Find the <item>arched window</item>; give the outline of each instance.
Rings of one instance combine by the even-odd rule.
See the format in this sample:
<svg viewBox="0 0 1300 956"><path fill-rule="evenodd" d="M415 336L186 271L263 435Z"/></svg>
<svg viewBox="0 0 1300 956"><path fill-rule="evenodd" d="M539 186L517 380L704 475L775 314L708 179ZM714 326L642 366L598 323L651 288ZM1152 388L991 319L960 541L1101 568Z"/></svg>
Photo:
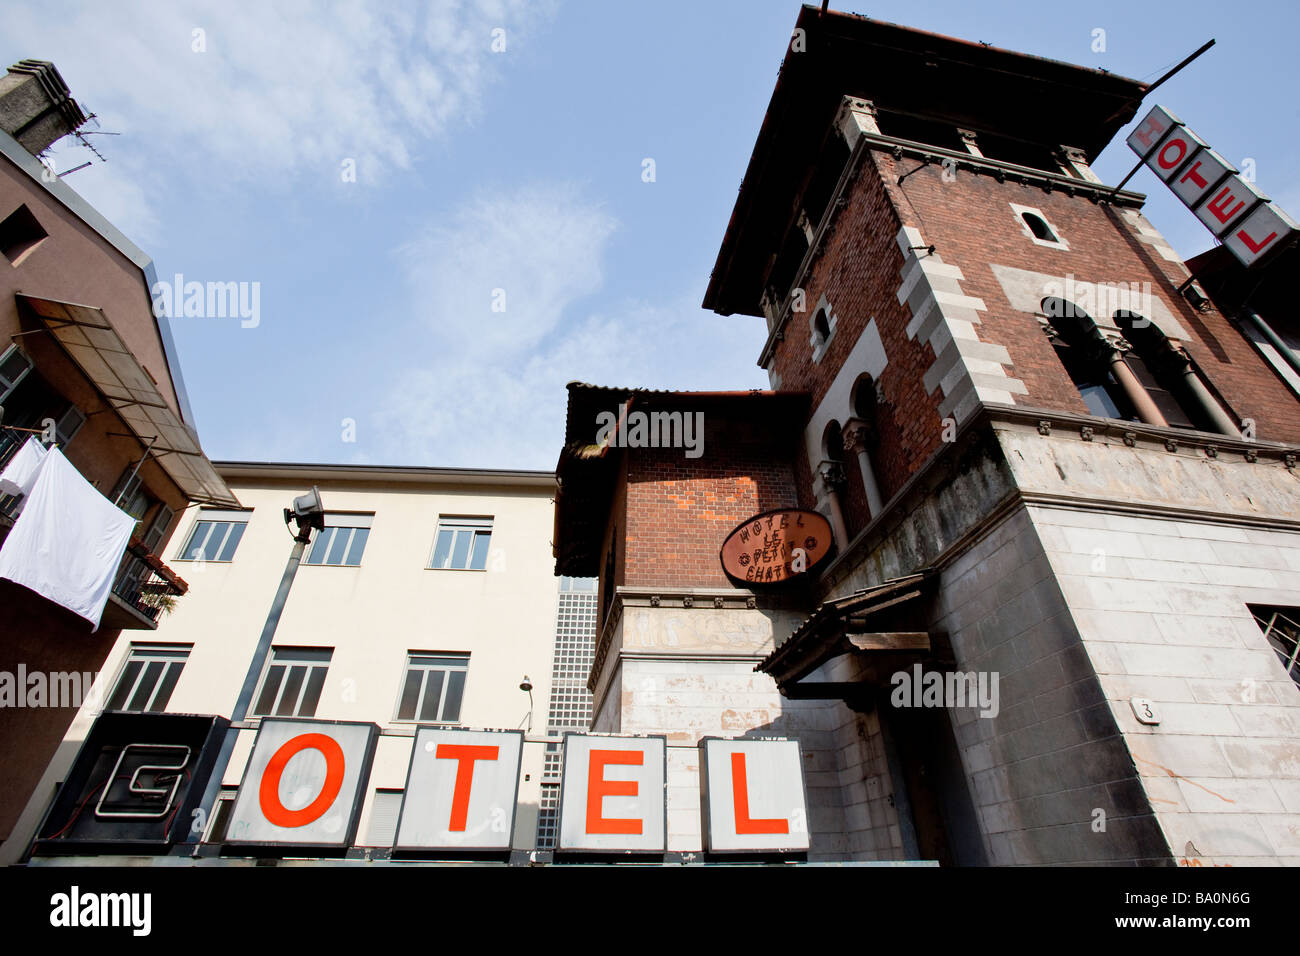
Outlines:
<svg viewBox="0 0 1300 956"><path fill-rule="evenodd" d="M842 463L845 455L841 423L833 419L825 426L822 437L822 451L825 459L833 462Z"/></svg>
<svg viewBox="0 0 1300 956"><path fill-rule="evenodd" d="M814 362L820 362L824 355L835 333L837 322L833 308L823 295L809 319L810 337L810 343L812 350L812 358Z"/></svg>
<svg viewBox="0 0 1300 956"><path fill-rule="evenodd" d="M1055 331L1052 343L1059 358L1091 414L1101 417L1129 420L1139 420L1130 401L1108 366L1111 349L1090 315L1071 301L1056 296L1042 299L1041 308Z"/></svg>
<svg viewBox="0 0 1300 956"><path fill-rule="evenodd" d="M1177 352L1162 330L1146 317L1136 312L1122 310L1115 313L1114 320L1133 349L1125 356L1125 362L1132 370L1171 426L1216 431L1221 430L1195 393L1187 376L1196 376L1188 360Z"/></svg>
<svg viewBox="0 0 1300 956"><path fill-rule="evenodd" d="M830 333L830 328L825 309L822 308L817 310L813 318L813 329L815 334L824 342L829 339Z"/></svg>
<svg viewBox="0 0 1300 956"><path fill-rule="evenodd" d="M1059 242L1058 238L1043 218L1032 213L1024 212L1020 215L1026 225L1037 239L1050 242Z"/></svg>
<svg viewBox="0 0 1300 956"><path fill-rule="evenodd" d="M870 374L862 374L856 380L850 392L850 404L854 419L848 433L851 448L845 449L856 457L868 511L868 520L878 517L883 508L880 491L871 457L878 437L878 395L876 382Z"/></svg>
<svg viewBox="0 0 1300 956"><path fill-rule="evenodd" d="M870 374L862 374L855 382L851 392L851 405L854 416L868 423L874 423L877 401L876 383Z"/></svg>

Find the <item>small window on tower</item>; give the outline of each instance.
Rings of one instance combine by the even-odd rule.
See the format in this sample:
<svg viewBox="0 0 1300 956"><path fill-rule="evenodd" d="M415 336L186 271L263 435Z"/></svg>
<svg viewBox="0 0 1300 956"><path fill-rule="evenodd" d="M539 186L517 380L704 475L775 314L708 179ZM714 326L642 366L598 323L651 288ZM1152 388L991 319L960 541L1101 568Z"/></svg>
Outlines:
<svg viewBox="0 0 1300 956"><path fill-rule="evenodd" d="M810 340L813 362L820 362L834 336L837 325L837 319L829 302L823 296L819 301L809 320L811 333Z"/></svg>
<svg viewBox="0 0 1300 956"><path fill-rule="evenodd" d="M1033 234L1036 238L1052 242L1056 242L1057 238L1045 221L1040 217L1030 213L1022 213L1022 218Z"/></svg>
<svg viewBox="0 0 1300 956"><path fill-rule="evenodd" d="M1010 204L1012 209L1020 221L1023 233L1036 244L1065 250L1069 249L1068 243L1060 237L1060 233L1039 209Z"/></svg>

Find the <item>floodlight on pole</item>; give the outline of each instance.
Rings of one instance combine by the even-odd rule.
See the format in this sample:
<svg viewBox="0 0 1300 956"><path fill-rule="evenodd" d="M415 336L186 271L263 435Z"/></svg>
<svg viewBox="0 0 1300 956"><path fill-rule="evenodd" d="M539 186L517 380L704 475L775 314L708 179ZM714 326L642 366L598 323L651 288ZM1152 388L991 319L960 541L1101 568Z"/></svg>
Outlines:
<svg viewBox="0 0 1300 956"><path fill-rule="evenodd" d="M199 816L185 843L195 845L192 855L198 855L204 829L214 809L222 780L239 735L239 727L247 717L258 682L266 666L275 633L293 582L314 529L323 529L326 514L318 488L313 486L311 491L294 499L291 507L284 509L285 524L296 521L298 529L290 555L231 715L231 725L225 736L201 803Z"/></svg>

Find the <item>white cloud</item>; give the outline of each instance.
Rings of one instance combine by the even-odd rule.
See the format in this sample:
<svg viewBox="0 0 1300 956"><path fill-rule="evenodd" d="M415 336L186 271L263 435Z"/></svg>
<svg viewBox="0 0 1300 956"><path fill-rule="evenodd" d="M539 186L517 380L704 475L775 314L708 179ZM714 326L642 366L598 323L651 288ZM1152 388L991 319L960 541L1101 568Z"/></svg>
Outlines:
<svg viewBox="0 0 1300 956"><path fill-rule="evenodd" d="M273 189L306 176L320 182L338 179L342 160L355 158L362 182L385 167L408 168L424 140L442 134L454 121L473 118L487 83L534 27L551 15L553 5L519 0L407 0L370 4L353 1L274 0L253 5L211 0L105 3L90 0L51 10L46 4L6 5L5 46L13 56L53 60L81 105L98 113L104 128L124 134L96 142L126 173L109 173L99 167L76 173L75 185L95 202L126 207L142 201L142 190L127 191L127 178L148 183L147 168L191 171L198 180L256 179ZM492 53L492 29L506 28L507 54Z"/></svg>
<svg viewBox="0 0 1300 956"><path fill-rule="evenodd" d="M473 200L441 226L400 250L410 279L412 326L393 330L406 354L422 359L395 372L388 394L379 400L370 450L377 461L450 466L551 468L562 446L568 381L663 388L766 388L765 374L752 364L762 343L762 321L719 317L701 310L695 296L677 296L660 303L626 302L608 311L580 316L582 299L601 287L603 258L616 224L574 186L541 185ZM491 288L506 288L506 312L491 312Z"/></svg>

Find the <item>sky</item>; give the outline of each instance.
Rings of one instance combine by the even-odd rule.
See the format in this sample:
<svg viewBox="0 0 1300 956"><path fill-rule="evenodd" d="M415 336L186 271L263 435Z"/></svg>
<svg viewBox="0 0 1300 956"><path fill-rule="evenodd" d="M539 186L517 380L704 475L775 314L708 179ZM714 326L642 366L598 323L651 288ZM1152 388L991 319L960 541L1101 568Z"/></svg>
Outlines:
<svg viewBox="0 0 1300 956"><path fill-rule="evenodd" d="M562 444L567 382L683 389L766 388L767 375L755 364L767 333L761 318L715 315L699 305L800 7L790 0L661 0L653 4L583 0L436 0L432 2L63 2L7 0L0 16L0 57L50 59L105 134L90 137L106 163L69 138L50 157L59 172L93 161L65 179L153 259L160 280L246 283L248 316L175 317L172 324L195 423L209 458L231 460L552 469ZM1222 2L913 2L833 8L1151 81L1212 36L1218 44L1149 99L1167 106L1232 162L1253 161L1258 186L1294 215L1300 215L1300 63L1294 55L1300 5L1280 0L1227 8ZM1214 239L1145 169L1127 185L1150 196L1145 213L1185 258L1210 248ZM1093 165L1104 182L1117 183L1133 165L1124 130Z"/></svg>

